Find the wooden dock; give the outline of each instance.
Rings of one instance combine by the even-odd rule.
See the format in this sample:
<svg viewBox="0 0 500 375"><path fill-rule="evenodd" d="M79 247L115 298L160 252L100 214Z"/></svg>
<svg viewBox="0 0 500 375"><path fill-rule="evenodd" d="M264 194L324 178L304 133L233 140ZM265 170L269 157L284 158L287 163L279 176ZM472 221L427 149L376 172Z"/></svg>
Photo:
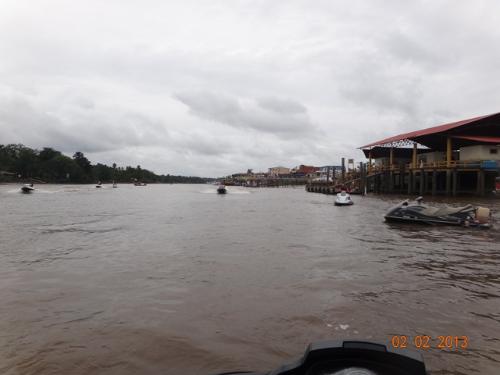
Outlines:
<svg viewBox="0 0 500 375"><path fill-rule="evenodd" d="M495 179L498 175L498 168L489 166L483 162L471 161L442 161L444 162L422 163L416 167L412 164L385 166L367 168L366 182L368 191L380 193L400 193L424 195L448 195L455 196L461 194L469 194L483 196L493 191L495 184Z"/></svg>
<svg viewBox="0 0 500 375"><path fill-rule="evenodd" d="M388 166L371 166L363 162L356 171L347 172L345 176L329 182L321 181L309 181L306 187L306 191L328 194L336 194L342 186L353 193L371 192L376 193L419 195L446 195L453 196L465 194L469 195L486 196L495 189L495 179L499 174L499 170L482 162L453 161L445 162L421 163L417 168L411 164L404 164Z"/></svg>

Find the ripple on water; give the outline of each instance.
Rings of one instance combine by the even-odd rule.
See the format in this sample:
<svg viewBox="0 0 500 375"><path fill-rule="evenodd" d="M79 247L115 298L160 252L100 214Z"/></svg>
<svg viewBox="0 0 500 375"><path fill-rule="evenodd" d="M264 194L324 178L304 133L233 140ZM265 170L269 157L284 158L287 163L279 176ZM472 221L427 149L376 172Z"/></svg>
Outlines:
<svg viewBox="0 0 500 375"><path fill-rule="evenodd" d="M29 196L5 194L5 187L0 186L4 221L0 227L0 304L2 340L0 344L0 372L11 375L65 373L77 374L195 373L242 369L266 370L301 354L307 342L320 339L364 338L387 341L391 334L470 335L471 350L447 353L434 349L424 353L429 368L437 374L496 373L500 361L499 268L499 232L448 227L385 224L382 214L400 198L357 197L353 207L335 208L332 196L309 194L300 189L238 189L222 198L197 186L156 185L141 189L126 186L102 191L85 187L43 187L52 193ZM493 203L495 211L500 211L500 203Z"/></svg>

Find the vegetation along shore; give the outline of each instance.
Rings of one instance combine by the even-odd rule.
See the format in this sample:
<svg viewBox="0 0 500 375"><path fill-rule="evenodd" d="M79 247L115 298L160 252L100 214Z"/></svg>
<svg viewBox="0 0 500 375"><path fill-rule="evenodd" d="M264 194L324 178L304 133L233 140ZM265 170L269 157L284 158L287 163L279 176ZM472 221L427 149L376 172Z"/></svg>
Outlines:
<svg viewBox="0 0 500 375"><path fill-rule="evenodd" d="M92 183L96 181L114 181L123 183L137 180L150 183L205 183L211 179L198 177L168 175L158 175L140 166L134 167L129 166L121 167L114 164L110 166L101 163L93 164L88 160L82 152L75 152L72 158L50 147L45 147L41 150L33 149L20 144L0 145L0 182L18 182L28 180L51 183Z"/></svg>

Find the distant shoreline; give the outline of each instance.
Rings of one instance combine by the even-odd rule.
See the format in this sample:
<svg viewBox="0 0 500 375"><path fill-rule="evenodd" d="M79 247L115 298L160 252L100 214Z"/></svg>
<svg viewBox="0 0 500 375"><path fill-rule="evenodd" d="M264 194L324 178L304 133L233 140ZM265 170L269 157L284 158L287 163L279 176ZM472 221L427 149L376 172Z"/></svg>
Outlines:
<svg viewBox="0 0 500 375"><path fill-rule="evenodd" d="M85 182L87 183L65 182L33 182L34 186L35 185L92 185L96 185L96 183L91 183ZM195 184L197 185L210 184L210 182L147 182L146 185L162 185L185 184ZM30 181L21 181L19 182L0 182L0 185L21 185L29 183L33 183ZM134 185L134 182L114 182L118 185ZM102 185L111 185L114 183L111 181L107 182L101 182Z"/></svg>
<svg viewBox="0 0 500 375"><path fill-rule="evenodd" d="M0 183L6 182L11 183L35 183L39 184L48 183L64 184L68 183L75 184L97 183L99 181L122 183L132 183L137 182L148 183L198 183L202 184L213 179L200 177L163 174L159 175L138 165L134 167L130 166L118 166L115 162L110 166L100 163L92 164L81 151L76 151L72 157L50 147L45 147L41 150L28 147L21 144L10 144L4 145L0 144Z"/></svg>

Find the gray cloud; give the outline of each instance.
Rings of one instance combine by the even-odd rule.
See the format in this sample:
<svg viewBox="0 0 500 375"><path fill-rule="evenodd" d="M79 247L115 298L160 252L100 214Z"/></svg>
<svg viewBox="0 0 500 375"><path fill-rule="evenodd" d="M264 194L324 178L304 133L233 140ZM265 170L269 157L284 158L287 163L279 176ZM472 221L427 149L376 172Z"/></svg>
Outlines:
<svg viewBox="0 0 500 375"><path fill-rule="evenodd" d="M174 94L176 98L187 106L192 114L201 118L222 123L232 127L254 130L287 138L302 136L307 134L311 137L316 137L318 130L311 122L308 116L306 107L294 101L277 99L261 99L257 101L243 100L224 94L219 94L211 92L186 92Z"/></svg>
<svg viewBox="0 0 500 375"><path fill-rule="evenodd" d="M408 130L499 111L500 39L496 15L500 13L500 4L492 0L483 2L481 7L471 3L416 1L404 4L398 1L316 1L296 0L285 3L262 1L229 3L219 0L203 3L193 0L163 2L158 0L119 2L40 0L25 6L22 1L4 1L0 15L0 143L20 142L33 147L52 146L69 153L79 150L88 153L94 161L140 164L159 172L220 175L250 168L264 169L272 165L319 164L339 163L340 157L363 158L356 147L378 138Z"/></svg>
<svg viewBox="0 0 500 375"><path fill-rule="evenodd" d="M65 152L73 152L77 150L83 150L87 152L104 152L131 146L146 146L163 144L169 142L169 134L162 123L143 114L131 112L114 113L110 115L105 109L95 109L91 101L79 99L70 102L72 106L66 106L62 112L54 113L38 108L34 100L27 97L0 97L0 139L8 140L9 143L22 143L35 147L51 146Z"/></svg>
<svg viewBox="0 0 500 375"><path fill-rule="evenodd" d="M299 102L294 101L290 99L285 99L273 98L269 97L267 98L262 98L257 100L259 106L268 110L276 112L280 114L298 114L307 112L307 108Z"/></svg>

